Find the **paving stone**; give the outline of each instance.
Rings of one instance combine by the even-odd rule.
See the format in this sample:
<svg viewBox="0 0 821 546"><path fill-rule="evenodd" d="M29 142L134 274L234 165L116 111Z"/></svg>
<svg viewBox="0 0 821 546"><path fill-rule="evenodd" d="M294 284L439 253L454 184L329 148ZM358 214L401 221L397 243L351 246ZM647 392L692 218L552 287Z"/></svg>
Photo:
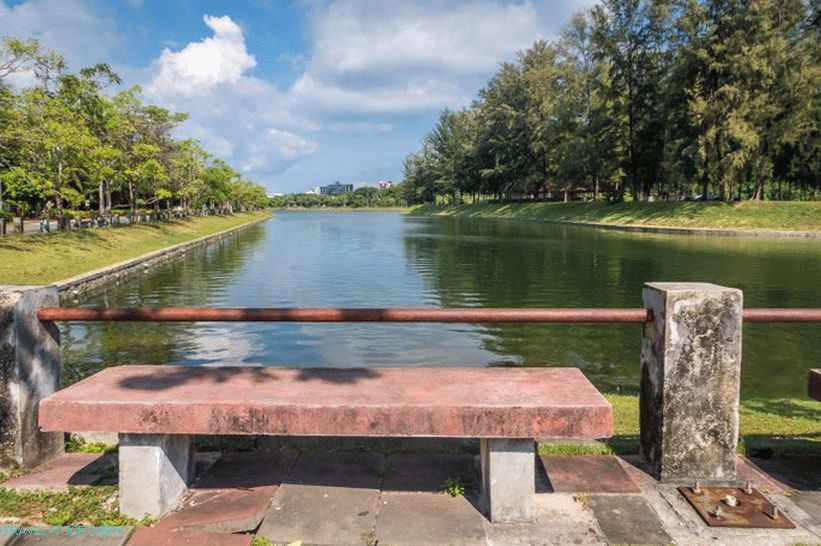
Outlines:
<svg viewBox="0 0 821 546"><path fill-rule="evenodd" d="M83 546L87 545L98 546L120 546L126 543L132 531L132 527L111 527L109 536L66 536L50 534L46 536L19 536L6 543L10 546L28 546L32 545L53 546ZM57 528L51 527L51 529L59 529Z"/></svg>
<svg viewBox="0 0 821 546"><path fill-rule="evenodd" d="M803 491L797 492L790 496L790 499L810 516L812 522L816 525L821 525L821 490L817 491Z"/></svg>
<svg viewBox="0 0 821 546"><path fill-rule="evenodd" d="M287 453L228 453L219 458L193 487L191 493L178 509L161 520L157 527L170 528L194 528L202 530L234 533L253 530L259 526L278 486L292 465L296 455Z"/></svg>
<svg viewBox="0 0 821 546"><path fill-rule="evenodd" d="M480 482L477 457L469 454L408 454L398 453L387 456L385 471L382 487L382 491L441 492L445 481L449 479L459 479L468 490L479 488Z"/></svg>
<svg viewBox="0 0 821 546"><path fill-rule="evenodd" d="M379 505L379 491L372 489L284 484L277 491L257 534L267 538L275 543L288 543L301 540L304 544L333 545L363 544L367 538L372 536Z"/></svg>
<svg viewBox="0 0 821 546"><path fill-rule="evenodd" d="M583 493L640 493L639 488L623 468L617 457L611 456L542 456L540 459L549 480L549 486L554 492Z"/></svg>
<svg viewBox="0 0 821 546"><path fill-rule="evenodd" d="M753 457L748 458L761 472L780 483L786 488L806 491L821 490L821 455L811 454L798 454L794 455L780 455L769 458Z"/></svg>
<svg viewBox="0 0 821 546"><path fill-rule="evenodd" d="M102 472L116 463L113 455L103 455L91 453L66 453L56 459L46 467L31 473L13 478L2 483L2 487L20 490L33 490L38 489L56 491L65 491L69 485L76 486L84 486L93 485L100 482Z"/></svg>
<svg viewBox="0 0 821 546"><path fill-rule="evenodd" d="M252 488L266 486L277 485L281 483L292 467L296 454L281 452L248 452L246 453L227 453L222 455L194 485L193 489L209 489Z"/></svg>
<svg viewBox="0 0 821 546"><path fill-rule="evenodd" d="M593 495L589 497L589 505L609 543L622 544L669 544L673 541L663 528L656 514L640 496L628 495Z"/></svg>
<svg viewBox="0 0 821 546"><path fill-rule="evenodd" d="M336 487L367 488L378 489L381 482L381 475L384 470L385 459L384 455L375 453L350 453L340 452L336 453L304 452L299 455L284 483Z"/></svg>
<svg viewBox="0 0 821 546"><path fill-rule="evenodd" d="M265 486L246 491L234 489L224 490L210 490L193 492L177 511L173 512L159 522L158 527L173 529L187 529L196 528L204 531L225 532L231 533L255 530L261 522L278 486Z"/></svg>
<svg viewBox="0 0 821 546"><path fill-rule="evenodd" d="M424 493L412 494L397 492L382 493L375 533L379 546L412 546L423 545L434 546L438 545L463 546L482 545L486 544L483 522L485 518L464 496L455 498L439 493Z"/></svg>
<svg viewBox="0 0 821 546"><path fill-rule="evenodd" d="M208 532L189 529L179 530L154 527L156 528L141 528L136 531L127 546L250 546L253 536L247 535Z"/></svg>
<svg viewBox="0 0 821 546"><path fill-rule="evenodd" d="M484 520L488 546L552 546L605 544L605 540L592 513L580 502L574 501L574 495L565 493L536 494L534 501L534 517L531 523L497 524Z"/></svg>

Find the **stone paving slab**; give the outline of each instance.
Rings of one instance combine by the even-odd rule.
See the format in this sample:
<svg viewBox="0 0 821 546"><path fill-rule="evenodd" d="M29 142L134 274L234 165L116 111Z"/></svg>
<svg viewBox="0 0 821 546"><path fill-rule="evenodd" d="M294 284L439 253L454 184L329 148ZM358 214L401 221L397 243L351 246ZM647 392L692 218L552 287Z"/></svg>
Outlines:
<svg viewBox="0 0 821 546"><path fill-rule="evenodd" d="M158 528L141 528L136 531L127 546L250 546L253 536L245 535L207 532L189 529L178 530Z"/></svg>
<svg viewBox="0 0 821 546"><path fill-rule="evenodd" d="M226 453L222 455L210 466L205 474L197 480L193 487L198 490L209 489L250 488L279 485L291 470L297 454L286 452L243 452L239 453Z"/></svg>
<svg viewBox="0 0 821 546"><path fill-rule="evenodd" d="M435 546L464 546L485 545L484 516L464 497L454 498L442 493L424 493L412 494L396 492L384 492L381 497L375 532L379 546L416 546L420 545Z"/></svg>
<svg viewBox="0 0 821 546"><path fill-rule="evenodd" d="M821 526L821 490L816 491L803 491L797 492L790 497L791 500L807 513L811 521L816 525ZM818 541L821 542L821 536Z"/></svg>
<svg viewBox="0 0 821 546"><path fill-rule="evenodd" d="M265 537L277 544L301 541L307 545L358 545L367 544L366 539L372 536L379 507L379 491L375 489L317 486L285 484L278 489L258 531L257 535Z"/></svg>
<svg viewBox="0 0 821 546"><path fill-rule="evenodd" d="M256 453L225 453L210 466L209 470L194 485L190 494L178 509L161 520L157 527L176 529L193 528L205 531L226 532L232 533L255 530L259 526L277 488L290 469L296 457L295 453L276 452Z"/></svg>
<svg viewBox="0 0 821 546"><path fill-rule="evenodd" d="M557 492L576 493L640 493L639 488L623 468L616 456L541 456L540 460L547 475L550 490Z"/></svg>
<svg viewBox="0 0 821 546"><path fill-rule="evenodd" d="M534 519L532 523L494 524L484 519L484 525L488 546L543 546L600 545L607 544L593 513L581 503L575 500L574 495L565 493L536 494L534 501Z"/></svg>
<svg viewBox="0 0 821 546"><path fill-rule="evenodd" d="M31 473L13 478L2 483L1 487L19 490L38 490L65 491L70 486L85 486L97 484L102 478L101 473L116 463L115 454L104 455L92 453L65 453L56 459L46 467Z"/></svg>
<svg viewBox="0 0 821 546"><path fill-rule="evenodd" d="M285 483L337 487L379 489L385 469L385 455L376 453L340 452L333 453L311 452L300 453L289 474L283 481Z"/></svg>
<svg viewBox="0 0 821 546"><path fill-rule="evenodd" d="M588 500L589 506L593 513L609 543L620 544L666 545L673 541L664 529L656 514L640 495L591 495Z"/></svg>
<svg viewBox="0 0 821 546"><path fill-rule="evenodd" d="M797 454L793 455L779 455L768 458L754 457L748 457L749 461L761 472L781 484L786 489L791 489L807 491L816 490L821 490L821 454Z"/></svg>
<svg viewBox="0 0 821 546"><path fill-rule="evenodd" d="M398 454L387 455L385 474L382 486L382 491L435 492L441 492L447 479L459 479L467 490L478 490L480 483L478 463L478 457L468 454Z"/></svg>
<svg viewBox="0 0 821 546"><path fill-rule="evenodd" d="M45 536L22 536L16 537L8 542L8 546L31 546L35 545L50 546L121 546L125 544L132 533L132 527L117 527L121 532L107 536L58 536L51 535Z"/></svg>

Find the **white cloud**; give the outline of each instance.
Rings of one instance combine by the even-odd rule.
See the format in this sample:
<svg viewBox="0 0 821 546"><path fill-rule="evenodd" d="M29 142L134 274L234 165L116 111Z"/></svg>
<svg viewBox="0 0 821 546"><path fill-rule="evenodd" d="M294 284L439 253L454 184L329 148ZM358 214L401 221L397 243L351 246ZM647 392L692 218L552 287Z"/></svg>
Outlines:
<svg viewBox="0 0 821 546"><path fill-rule="evenodd" d="M259 137L248 143L245 158L241 167L243 173L258 172L275 172L283 169L299 158L313 154L319 149L318 145L290 132L272 128L266 131Z"/></svg>
<svg viewBox="0 0 821 546"><path fill-rule="evenodd" d="M204 22L215 34L198 42L190 43L180 51L174 52L166 48L162 52L157 62L158 73L145 90L154 96L205 94L218 84L236 84L245 72L257 66L255 58L247 51L242 29L228 16L219 17L204 15Z"/></svg>
<svg viewBox="0 0 821 546"><path fill-rule="evenodd" d="M73 70L98 63L110 58L115 49L126 41L111 17L96 13L85 4L74 0L34 0L16 5L8 5L4 0L0 0L0 37L38 38L45 47L53 49L64 56Z"/></svg>
<svg viewBox="0 0 821 546"><path fill-rule="evenodd" d="M341 110L368 113L402 113L460 106L469 102L488 75L503 61L513 58L517 51L525 49L542 36L539 15L530 2L515 4L488 0L452 5L440 1L419 3L393 1L376 3L358 0L340 0L332 5L314 10L311 18L312 50L303 74L290 89L294 98L329 111Z"/></svg>

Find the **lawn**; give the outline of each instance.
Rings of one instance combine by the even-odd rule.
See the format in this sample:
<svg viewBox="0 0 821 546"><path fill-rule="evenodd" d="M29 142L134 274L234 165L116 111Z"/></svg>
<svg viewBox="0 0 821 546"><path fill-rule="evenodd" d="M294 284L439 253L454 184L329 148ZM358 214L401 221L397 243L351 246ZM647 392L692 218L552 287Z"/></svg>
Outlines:
<svg viewBox="0 0 821 546"><path fill-rule="evenodd" d="M739 452L752 455L766 455L776 453L821 453L821 403L808 399L793 398L789 399L775 399L754 398L741 401L739 413ZM614 419L614 437L602 443L544 443L540 445L540 454L630 454L638 452L639 423L639 406L638 395L605 394L613 407Z"/></svg>
<svg viewBox="0 0 821 546"><path fill-rule="evenodd" d="M218 216L210 216L165 222L147 223L115 228L86 229L46 234L16 235L0 237L0 284L48 284L174 245L212 234L255 220L271 216L267 211Z"/></svg>
<svg viewBox="0 0 821 546"><path fill-rule="evenodd" d="M480 204L474 205L423 205L412 209L411 214L468 217L485 217L557 222L575 222L597 224L746 230L821 231L821 202L795 202L747 201L730 204L711 202L669 202L643 203L633 202L613 204L597 203L558 203L552 202Z"/></svg>

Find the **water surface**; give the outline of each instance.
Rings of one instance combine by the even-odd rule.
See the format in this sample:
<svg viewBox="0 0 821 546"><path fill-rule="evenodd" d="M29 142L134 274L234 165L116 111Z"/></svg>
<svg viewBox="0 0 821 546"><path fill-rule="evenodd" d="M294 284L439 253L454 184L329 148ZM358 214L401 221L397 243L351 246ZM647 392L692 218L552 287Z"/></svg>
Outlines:
<svg viewBox="0 0 821 546"><path fill-rule="evenodd" d="M821 243L813 240L643 234L507 220L410 217L388 212L280 212L273 219L78 303L82 305L137 306L222 306L255 307L330 306L363 307L412 306L641 307L641 288L645 281L708 281L743 289L746 306L821 307ZM632 393L637 391L641 334L639 325L531 325L232 323L72 323L63 326L65 384L109 365L135 363L236 364L286 366L472 365L579 366L600 389ZM759 324L744 327L742 396L805 396L807 370L821 362L821 325Z"/></svg>

